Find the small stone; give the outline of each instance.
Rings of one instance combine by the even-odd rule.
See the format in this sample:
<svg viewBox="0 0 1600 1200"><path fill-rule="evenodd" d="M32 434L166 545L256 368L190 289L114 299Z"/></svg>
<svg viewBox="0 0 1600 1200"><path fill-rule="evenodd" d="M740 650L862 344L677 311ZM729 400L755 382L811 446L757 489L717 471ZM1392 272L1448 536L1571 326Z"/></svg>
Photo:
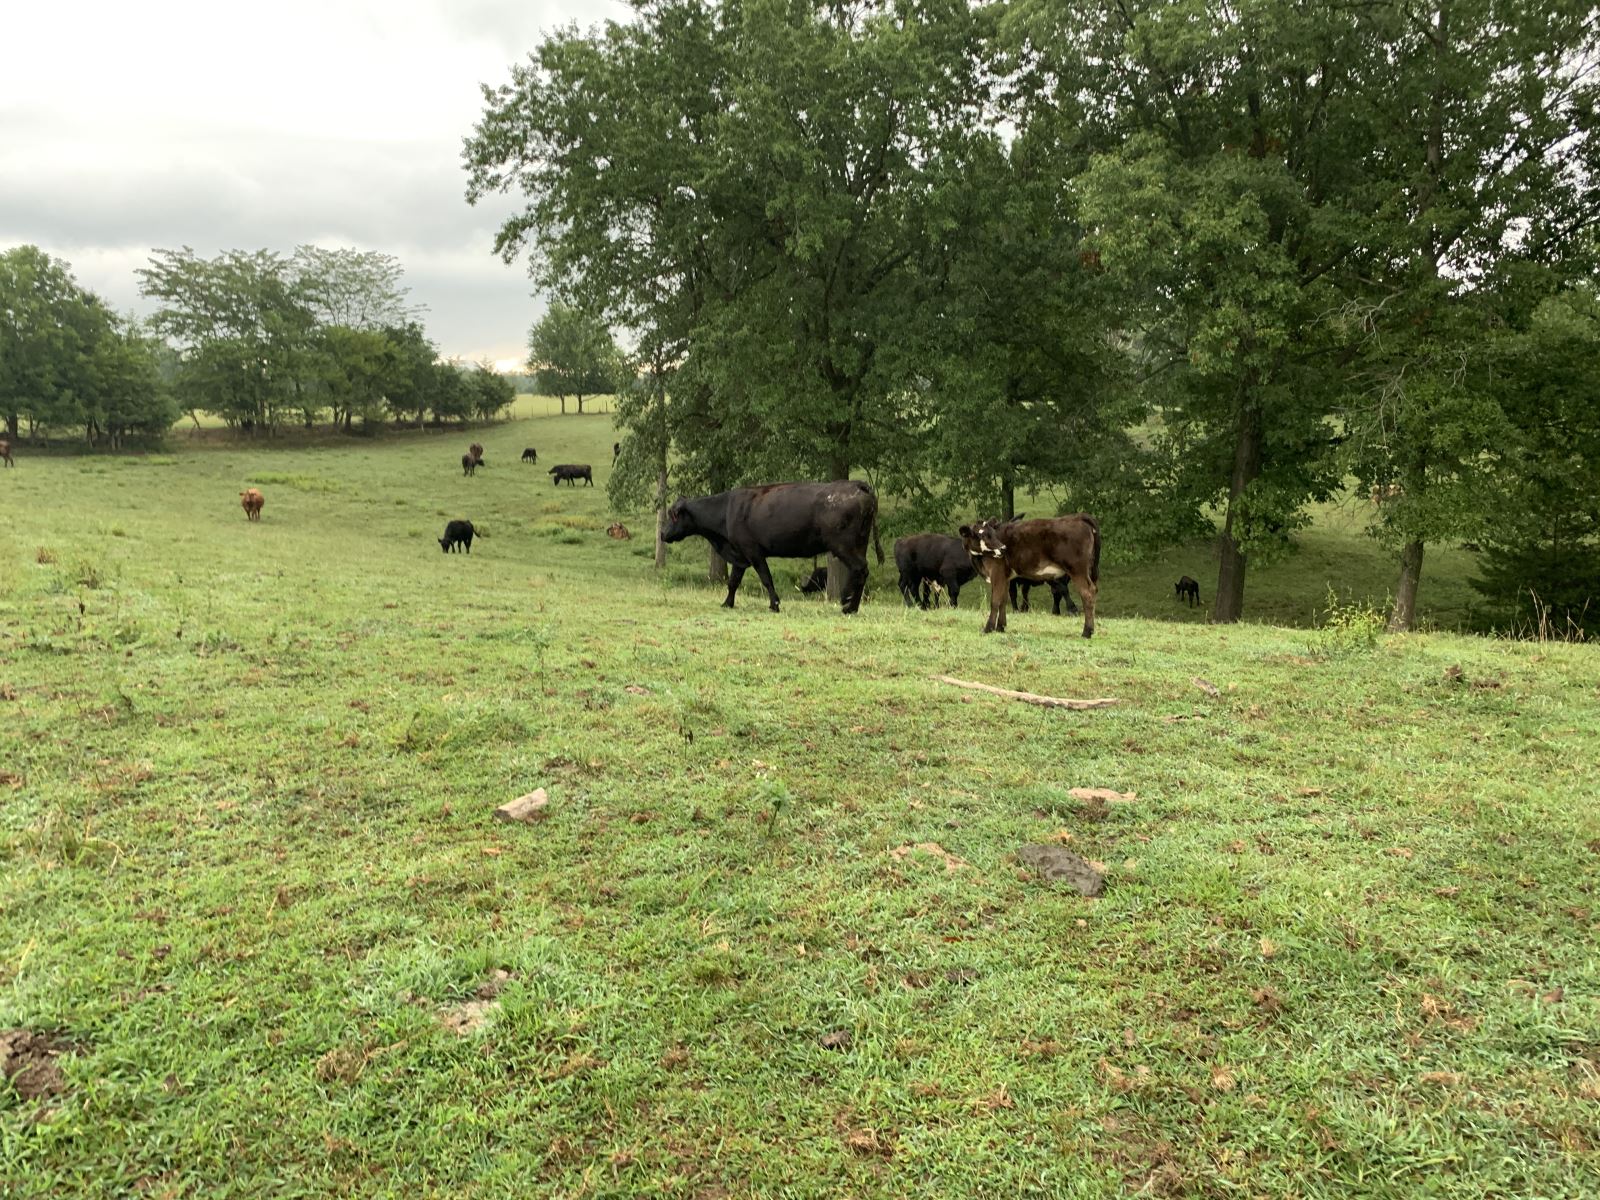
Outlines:
<svg viewBox="0 0 1600 1200"><path fill-rule="evenodd" d="M548 797L545 789L539 788L534 791L524 795L497 808L494 813L497 820L508 822L514 821L528 823L541 819L547 815L545 809L548 803Z"/></svg>

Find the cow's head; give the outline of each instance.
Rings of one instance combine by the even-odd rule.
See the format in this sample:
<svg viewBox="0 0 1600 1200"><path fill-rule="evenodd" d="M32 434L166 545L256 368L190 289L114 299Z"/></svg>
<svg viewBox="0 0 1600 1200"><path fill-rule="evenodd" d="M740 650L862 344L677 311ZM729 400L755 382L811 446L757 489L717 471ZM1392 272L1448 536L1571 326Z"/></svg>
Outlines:
<svg viewBox="0 0 1600 1200"><path fill-rule="evenodd" d="M689 501L681 496L667 511L661 534L663 541L671 543L680 541L700 532L698 524L689 509Z"/></svg>
<svg viewBox="0 0 1600 1200"><path fill-rule="evenodd" d="M961 525L959 532L966 550L975 560L996 559L1003 557L1006 547L1000 535L997 523L989 520L981 520L975 526Z"/></svg>

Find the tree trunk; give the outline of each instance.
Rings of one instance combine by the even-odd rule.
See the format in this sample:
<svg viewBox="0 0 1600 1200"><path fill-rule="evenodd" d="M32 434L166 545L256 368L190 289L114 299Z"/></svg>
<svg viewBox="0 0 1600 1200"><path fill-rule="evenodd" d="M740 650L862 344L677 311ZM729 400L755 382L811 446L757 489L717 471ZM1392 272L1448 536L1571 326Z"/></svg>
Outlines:
<svg viewBox="0 0 1600 1200"><path fill-rule="evenodd" d="M1400 571L1394 606L1387 628L1392 632L1408 632L1414 627L1416 615L1416 600L1424 553L1424 543L1419 540L1406 543L1400 554Z"/></svg>
<svg viewBox="0 0 1600 1200"><path fill-rule="evenodd" d="M1253 402L1247 399L1240 408L1234 467L1230 481L1228 508L1224 528L1219 540L1220 562L1211 619L1215 623L1234 623L1242 616L1246 560L1233 533L1243 490L1261 474L1261 414Z"/></svg>
<svg viewBox="0 0 1600 1200"><path fill-rule="evenodd" d="M658 570L665 567L667 560L667 544L663 537L667 511L668 475L667 468L664 461L659 467L656 500L657 518L654 565Z"/></svg>
<svg viewBox="0 0 1600 1200"><path fill-rule="evenodd" d="M577 411L578 415L584 415L584 396L581 394L577 394L576 399Z"/></svg>
<svg viewBox="0 0 1600 1200"><path fill-rule="evenodd" d="M19 418L18 413L13 411L6 415L6 422L8 437L12 440L19 440Z"/></svg>
<svg viewBox="0 0 1600 1200"><path fill-rule="evenodd" d="M1002 477L1001 484L1001 517L1007 520L1013 519L1015 515L1015 482L1014 475L1009 472Z"/></svg>
<svg viewBox="0 0 1600 1200"><path fill-rule="evenodd" d="M712 545L709 549L708 566L708 581L714 584L726 584L728 577L728 565Z"/></svg>
<svg viewBox="0 0 1600 1200"><path fill-rule="evenodd" d="M561 394L558 398L561 408L561 415L566 415L565 396Z"/></svg>

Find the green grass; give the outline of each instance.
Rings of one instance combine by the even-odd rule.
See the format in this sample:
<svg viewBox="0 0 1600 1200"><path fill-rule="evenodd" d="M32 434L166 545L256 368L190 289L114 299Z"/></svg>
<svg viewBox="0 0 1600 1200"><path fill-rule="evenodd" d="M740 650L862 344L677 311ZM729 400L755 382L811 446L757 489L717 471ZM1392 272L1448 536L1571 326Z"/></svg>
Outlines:
<svg viewBox="0 0 1600 1200"><path fill-rule="evenodd" d="M752 592L722 611L694 543L658 578L644 518L625 543L606 538L609 418L590 417L282 448L175 438L161 471L132 458L22 458L0 485L0 1026L61 1034L66 1091L38 1102L0 1083L0 1194L76 1196L1594 1196L1600 1176L1600 903L1600 653L1591 647L1375 634L1361 615L1384 561L1367 538L1327 513L1295 559L1250 577L1249 609L1307 621L1333 586L1358 598L1329 629L1205 625L1170 599L1189 558L1105 569L1101 634L1035 612L984 638L978 609L904 611L883 568L857 618L796 596L774 617ZM1013 851L1057 836L1108 868L1105 896L1092 902L1019 877ZM943 686L935 673L1055 695L1119 697L1116 709L1062 714ZM544 462L593 461L596 487L560 490L516 456L531 442ZM509 974L480 1028L463 1036L443 1024L501 970ZM528 826L495 823L494 806L542 785L549 818ZM470 556L440 554L434 539L458 515L489 529ZM1068 794L1082 785L1138 793L1134 803L1101 807ZM267 496L262 522L246 523L236 493L256 481ZM458 454L479 439L494 467L463 479ZM893 852L931 841L968 865Z"/></svg>

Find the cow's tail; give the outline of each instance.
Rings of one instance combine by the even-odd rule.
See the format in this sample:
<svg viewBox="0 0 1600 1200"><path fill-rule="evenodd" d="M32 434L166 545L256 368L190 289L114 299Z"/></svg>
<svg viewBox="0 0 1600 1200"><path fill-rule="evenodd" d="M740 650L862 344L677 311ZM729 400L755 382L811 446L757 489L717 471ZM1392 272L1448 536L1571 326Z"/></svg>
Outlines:
<svg viewBox="0 0 1600 1200"><path fill-rule="evenodd" d="M876 507L875 505L872 524L872 537L878 563L881 565L885 563L885 555L880 541Z"/></svg>
<svg viewBox="0 0 1600 1200"><path fill-rule="evenodd" d="M1088 522L1091 528L1093 539L1092 556L1089 573L1091 582L1097 585L1099 577L1099 564L1101 549L1101 536L1098 522L1091 518Z"/></svg>

